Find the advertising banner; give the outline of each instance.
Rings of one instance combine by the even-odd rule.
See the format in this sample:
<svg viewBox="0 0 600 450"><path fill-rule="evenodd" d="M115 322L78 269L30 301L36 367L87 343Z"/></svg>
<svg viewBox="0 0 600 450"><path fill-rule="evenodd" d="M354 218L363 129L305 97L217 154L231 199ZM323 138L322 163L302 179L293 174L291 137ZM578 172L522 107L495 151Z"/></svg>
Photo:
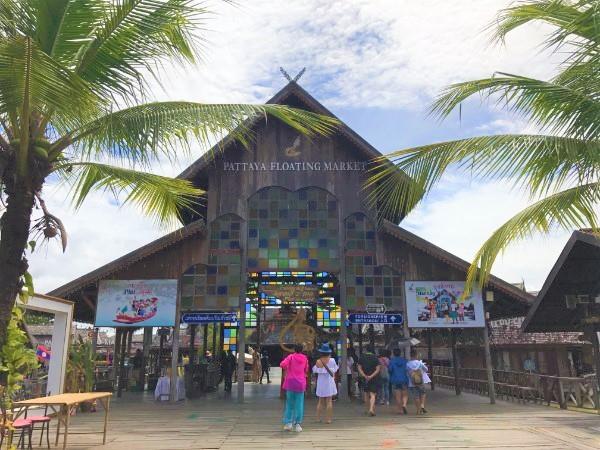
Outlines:
<svg viewBox="0 0 600 450"><path fill-rule="evenodd" d="M482 296L480 290L474 289L469 296L463 298L465 283L458 281L406 281L405 287L406 294L408 326L418 328L465 328L484 327L484 317Z"/></svg>
<svg viewBox="0 0 600 450"><path fill-rule="evenodd" d="M95 327L144 327L175 326L177 295L177 280L100 280L98 296Z"/></svg>

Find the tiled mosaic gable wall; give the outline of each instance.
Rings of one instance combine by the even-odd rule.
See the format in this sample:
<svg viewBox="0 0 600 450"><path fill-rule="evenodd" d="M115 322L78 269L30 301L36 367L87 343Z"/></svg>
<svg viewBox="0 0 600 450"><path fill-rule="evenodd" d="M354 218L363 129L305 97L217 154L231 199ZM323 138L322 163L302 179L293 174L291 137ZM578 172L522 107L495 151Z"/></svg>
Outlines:
<svg viewBox="0 0 600 450"><path fill-rule="evenodd" d="M363 213L355 213L346 218L344 223L346 244L345 249L346 283L346 295L347 309L352 310L363 311L368 303L381 303L392 309L401 309L402 279L394 270L387 266L377 266L376 255L376 230L371 221Z"/></svg>
<svg viewBox="0 0 600 450"><path fill-rule="evenodd" d="M283 270L334 271L339 270L339 243L338 202L332 195L321 189L313 187L301 189L295 192L279 187L269 187L258 192L249 198L248 211L248 271Z"/></svg>
<svg viewBox="0 0 600 450"><path fill-rule="evenodd" d="M210 245L207 265L200 264L193 266L185 272L182 278L182 310L211 310L230 311L238 308L241 284L241 253L240 249L241 227L241 218L230 214L219 217L210 224Z"/></svg>

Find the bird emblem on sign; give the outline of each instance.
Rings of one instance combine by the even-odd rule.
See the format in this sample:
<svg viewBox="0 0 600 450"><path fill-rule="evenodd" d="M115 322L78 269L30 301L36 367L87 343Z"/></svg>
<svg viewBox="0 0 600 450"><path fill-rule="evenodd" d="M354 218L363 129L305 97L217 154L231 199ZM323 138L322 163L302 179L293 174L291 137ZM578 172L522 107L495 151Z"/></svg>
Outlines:
<svg viewBox="0 0 600 450"><path fill-rule="evenodd" d="M289 157L293 158L299 156L301 153L300 149L301 141L301 137L297 136L293 142L291 146L286 147L284 150L284 154Z"/></svg>

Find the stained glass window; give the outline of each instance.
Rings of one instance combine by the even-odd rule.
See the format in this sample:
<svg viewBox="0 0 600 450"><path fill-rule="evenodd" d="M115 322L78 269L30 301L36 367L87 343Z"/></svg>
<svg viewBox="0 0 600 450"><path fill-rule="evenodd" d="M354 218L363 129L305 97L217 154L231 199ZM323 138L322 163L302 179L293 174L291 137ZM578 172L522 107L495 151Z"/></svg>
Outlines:
<svg viewBox="0 0 600 450"><path fill-rule="evenodd" d="M348 217L345 222L346 244L345 260L346 270L346 284L347 306L349 310L363 311L368 303L381 303L392 309L401 307L402 285L401 277L392 269L386 266L377 266L376 256L375 229L371 221L363 214L357 213Z"/></svg>
<svg viewBox="0 0 600 450"><path fill-rule="evenodd" d="M313 187L293 192L280 187L270 187L257 192L249 200L248 243L248 269L252 271L281 269L318 271L323 270L336 270L339 266L338 208L337 199L324 190Z"/></svg>
<svg viewBox="0 0 600 450"><path fill-rule="evenodd" d="M239 303L241 280L241 258L240 245L241 219L234 215L225 215L213 221L210 226L210 246L208 258L208 265L199 264L192 267L186 271L182 278L182 309L230 311L238 307Z"/></svg>
<svg viewBox="0 0 600 450"><path fill-rule="evenodd" d="M223 331L223 349L228 350L237 351L237 335L238 331L236 326L231 324L224 324Z"/></svg>
<svg viewBox="0 0 600 450"><path fill-rule="evenodd" d="M330 328L338 328L341 324L341 307L333 305L330 307L317 306L317 316L316 318L317 326L321 327Z"/></svg>

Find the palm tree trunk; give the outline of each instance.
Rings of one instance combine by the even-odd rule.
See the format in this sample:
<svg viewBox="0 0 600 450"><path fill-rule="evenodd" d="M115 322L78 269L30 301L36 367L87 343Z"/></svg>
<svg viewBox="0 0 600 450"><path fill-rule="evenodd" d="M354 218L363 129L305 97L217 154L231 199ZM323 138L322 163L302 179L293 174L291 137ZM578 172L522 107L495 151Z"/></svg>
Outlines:
<svg viewBox="0 0 600 450"><path fill-rule="evenodd" d="M24 255L28 240L32 211L34 203L34 193L30 186L23 183L17 183L13 189L7 190L7 200L6 209L0 220L0 348L5 344L7 328L11 317L12 308L21 287L21 278L28 268L28 263Z"/></svg>

